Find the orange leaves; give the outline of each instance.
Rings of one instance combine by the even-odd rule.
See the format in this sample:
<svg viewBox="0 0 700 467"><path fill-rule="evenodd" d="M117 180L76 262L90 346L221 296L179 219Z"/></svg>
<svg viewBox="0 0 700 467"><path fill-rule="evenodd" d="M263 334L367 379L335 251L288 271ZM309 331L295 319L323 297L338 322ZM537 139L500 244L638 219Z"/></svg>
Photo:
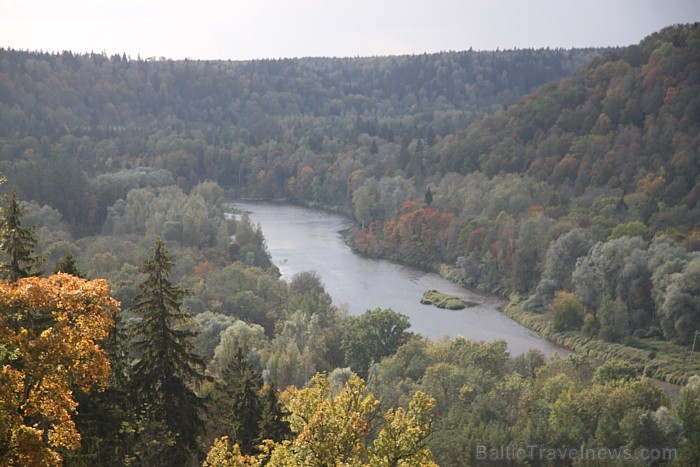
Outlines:
<svg viewBox="0 0 700 467"><path fill-rule="evenodd" d="M640 175L637 180L637 187L640 191L653 196L661 197L666 187L665 176L663 169L658 173L648 173L644 175Z"/></svg>
<svg viewBox="0 0 700 467"><path fill-rule="evenodd" d="M74 449L79 446L80 436L71 417L77 407L72 391L75 386L86 393L93 388L103 389L107 386L110 369L109 360L98 343L107 337L114 324L113 316L118 310L119 303L109 296L109 288L104 280L89 281L65 274L59 274L46 278L26 278L11 284L0 283L0 346L13 356L0 361L0 437L8 446L8 450L0 459L0 463L27 465L55 464L60 458L57 449Z"/></svg>
<svg viewBox="0 0 700 467"><path fill-rule="evenodd" d="M442 256L447 246L449 236L454 223L454 214L444 212L407 200L400 205L398 219L390 219L383 222L377 221L370 223L366 229L358 229L353 240L355 248L365 254L390 256L412 264L429 265Z"/></svg>

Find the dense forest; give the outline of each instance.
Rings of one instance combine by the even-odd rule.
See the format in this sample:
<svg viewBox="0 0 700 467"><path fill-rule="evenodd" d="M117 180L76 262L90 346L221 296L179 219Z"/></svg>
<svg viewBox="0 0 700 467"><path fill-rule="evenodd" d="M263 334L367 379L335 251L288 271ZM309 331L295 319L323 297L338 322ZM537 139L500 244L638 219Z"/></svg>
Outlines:
<svg viewBox="0 0 700 467"><path fill-rule="evenodd" d="M0 49L0 171L5 175L0 293L0 464L15 465L453 465L696 465L700 460L700 364L692 353L700 324L700 24L668 27L629 47L616 49L476 51L375 58L262 60L245 62L146 60L122 56L59 54ZM460 283L510 299L506 313L550 339L578 351L565 359L532 351L513 359L503 342L478 343L460 339L431 341L411 332L409 320L398 310L376 308L351 317L335 304L313 270L284 281L270 258L261 230L242 212L227 212L225 200L234 196L284 200L346 213L357 223L348 240L357 252L433 269ZM670 394L651 376L683 386Z"/></svg>

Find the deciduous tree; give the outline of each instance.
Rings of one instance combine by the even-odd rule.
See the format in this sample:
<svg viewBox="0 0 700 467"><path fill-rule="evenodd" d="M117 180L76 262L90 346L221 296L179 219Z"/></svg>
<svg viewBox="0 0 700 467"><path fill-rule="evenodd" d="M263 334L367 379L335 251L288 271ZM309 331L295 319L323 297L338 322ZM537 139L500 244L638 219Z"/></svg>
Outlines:
<svg viewBox="0 0 700 467"><path fill-rule="evenodd" d="M377 363L384 357L394 354L401 344L405 343L411 335L406 331L410 326L408 317L389 309L378 309L366 311L363 315L351 319L343 333L341 347L345 354L346 363L361 376L366 376L372 362Z"/></svg>
<svg viewBox="0 0 700 467"><path fill-rule="evenodd" d="M87 392L104 389L109 382L110 362L100 344L108 335L114 324L114 315L118 310L118 302L110 297L108 284L103 280L89 281L65 274L57 274L48 278L23 278L11 284L0 283L0 465L55 465L61 463L62 451L78 449L81 439L72 417L77 407L74 391Z"/></svg>

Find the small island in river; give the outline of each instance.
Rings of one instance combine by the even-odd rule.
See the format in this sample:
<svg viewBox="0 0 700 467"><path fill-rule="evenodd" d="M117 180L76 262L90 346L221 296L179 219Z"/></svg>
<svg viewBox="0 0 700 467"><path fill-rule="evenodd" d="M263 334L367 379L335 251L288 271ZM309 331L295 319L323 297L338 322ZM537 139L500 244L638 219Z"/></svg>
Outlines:
<svg viewBox="0 0 700 467"><path fill-rule="evenodd" d="M427 305L432 305L442 309L460 310L469 307L476 306L476 303L470 302L466 302L458 297L442 293L435 289L431 289L423 293L420 303Z"/></svg>

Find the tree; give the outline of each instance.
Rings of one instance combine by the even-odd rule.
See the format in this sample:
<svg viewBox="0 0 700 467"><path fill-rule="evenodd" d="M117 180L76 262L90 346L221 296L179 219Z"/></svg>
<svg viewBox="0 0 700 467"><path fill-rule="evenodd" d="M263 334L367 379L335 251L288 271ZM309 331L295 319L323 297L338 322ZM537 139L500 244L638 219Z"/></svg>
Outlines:
<svg viewBox="0 0 700 467"><path fill-rule="evenodd" d="M133 326L134 339L132 348L141 356L132 368L132 382L135 398L147 421L162 421L163 427L156 424L138 432L138 438L144 440L150 437L157 439L161 433L153 430L167 430L174 439L174 443L162 443L162 452L145 451L137 452L136 457L150 455L151 461L159 465L181 465L199 454L198 437L203 426L202 419L204 401L196 394L196 389L205 379L204 371L205 365L201 357L193 353L195 333L192 329L192 319L181 304L188 292L170 282L169 278L174 263L170 258L164 243L160 238L155 241L152 255L145 263L142 270L148 277L139 285L140 293L135 298L131 311L143 318Z"/></svg>
<svg viewBox="0 0 700 467"><path fill-rule="evenodd" d="M239 347L235 357L222 372L222 379L219 385L219 389L223 396L225 431L240 447L243 452L247 454L253 453L258 442L258 427L260 422L261 408L261 399L259 393L263 385L262 377L245 359L242 348Z"/></svg>
<svg viewBox="0 0 700 467"><path fill-rule="evenodd" d="M74 395L103 389L109 384L110 362L100 343L106 338L114 324L114 316L118 309L118 302L110 297L108 284L103 280L88 281L64 274L57 274L48 278L24 278L10 284L0 283L0 465L53 465L61 463L63 451L78 449L81 439L73 418L77 405ZM38 314L44 315L40 328L32 318Z"/></svg>
<svg viewBox="0 0 700 467"><path fill-rule="evenodd" d="M288 405L292 413L290 418L292 429L297 436L293 441L280 443L269 442L262 446L262 453L255 457L242 455L237 444L230 448L227 439L217 440L211 450L204 465L209 467L246 466L340 465L355 466L367 465L380 466L436 466L432 459L432 454L425 444L432 431L431 411L435 400L418 391L414 394L407 408L390 409L383 415L384 423L373 442L371 434L378 416L379 401L371 394L366 393L364 381L356 375L351 376L342 391L338 395L333 395L327 378L322 374L317 374L306 388L293 392Z"/></svg>
<svg viewBox="0 0 700 467"><path fill-rule="evenodd" d="M695 331L700 328L700 258L695 258L686 264L682 272L672 274L665 295L665 299L661 308L661 324L666 338L676 338L686 344L691 342Z"/></svg>
<svg viewBox="0 0 700 467"><path fill-rule="evenodd" d="M629 315L627 306L625 302L619 299L612 300L607 294L602 300L597 315L597 319L601 327L599 333L599 337L608 341L617 341L629 334Z"/></svg>
<svg viewBox="0 0 700 467"><path fill-rule="evenodd" d="M319 275L314 271L304 271L294 275L289 285L291 294L294 295L301 295L309 293L319 295L325 292L325 288Z"/></svg>
<svg viewBox="0 0 700 467"><path fill-rule="evenodd" d="M613 360L608 360L596 369L592 381L595 384L605 384L612 381L622 380L625 381L634 380L637 376L637 370L632 364L627 361L618 359L611 359Z"/></svg>
<svg viewBox="0 0 700 467"><path fill-rule="evenodd" d="M679 399L675 407L675 413L684 430L687 441L680 454L681 465L698 465L700 462L700 376L695 375L689 378L687 385L681 391Z"/></svg>
<svg viewBox="0 0 700 467"><path fill-rule="evenodd" d="M15 282L19 279L34 276L40 273L38 269L44 261L41 257L35 255L37 241L32 227L22 227L21 222L23 210L20 204L16 190L13 190L8 203L3 221L3 229L0 248L9 258L9 264L2 264L2 272L4 277L11 282Z"/></svg>
<svg viewBox="0 0 700 467"><path fill-rule="evenodd" d="M582 303L571 293L561 291L557 292L555 300L552 305L553 315L552 325L555 332L559 332L579 329L583 323L583 316L584 308Z"/></svg>
<svg viewBox="0 0 700 467"><path fill-rule="evenodd" d="M77 277L84 278L85 276L82 271L78 268L76 259L72 252L68 252L66 255L59 260L53 273L61 272L72 275Z"/></svg>
<svg viewBox="0 0 700 467"><path fill-rule="evenodd" d="M119 465L124 463L126 454L129 450L129 435L125 436L124 427L128 425L132 404L129 403L130 389L129 373L130 365L128 336L121 322L122 315L118 313L115 317L115 325L110 334L101 344L109 359L111 370L108 387L103 391L88 394L80 393L76 394L76 399L79 404L79 410L75 418L76 426L81 435L81 445L78 451L67 453L66 464L70 466L103 465Z"/></svg>
<svg viewBox="0 0 700 467"><path fill-rule="evenodd" d="M575 270L572 275L572 281L575 292L587 309L596 311L599 307L604 296L608 296L613 299L622 298L631 284L647 274L642 266L630 272L628 263L633 259L635 264L640 263L639 259L644 257L648 246L646 241L639 237L625 237L599 242L593 246L586 256L578 259Z"/></svg>
<svg viewBox="0 0 700 467"><path fill-rule="evenodd" d="M586 255L592 244L589 233L581 229L573 229L550 244L547 250L542 277L533 296L528 302L535 306L540 306L552 299L556 290L572 290L571 276L578 258Z"/></svg>
<svg viewBox="0 0 700 467"><path fill-rule="evenodd" d="M280 402L278 391L274 385L268 385L263 389L260 402L261 408L258 426L258 433L259 431L258 441L271 440L278 442L288 439L292 434L287 419L289 412Z"/></svg>
<svg viewBox="0 0 700 467"><path fill-rule="evenodd" d="M377 308L373 310L368 310L361 316L352 318L343 332L341 343L341 348L345 353L346 364L348 365L361 376L367 376L369 368L372 363L377 363L384 357L394 354L398 348L410 338L411 334L405 331L411 326L408 317L391 309L383 309Z"/></svg>

